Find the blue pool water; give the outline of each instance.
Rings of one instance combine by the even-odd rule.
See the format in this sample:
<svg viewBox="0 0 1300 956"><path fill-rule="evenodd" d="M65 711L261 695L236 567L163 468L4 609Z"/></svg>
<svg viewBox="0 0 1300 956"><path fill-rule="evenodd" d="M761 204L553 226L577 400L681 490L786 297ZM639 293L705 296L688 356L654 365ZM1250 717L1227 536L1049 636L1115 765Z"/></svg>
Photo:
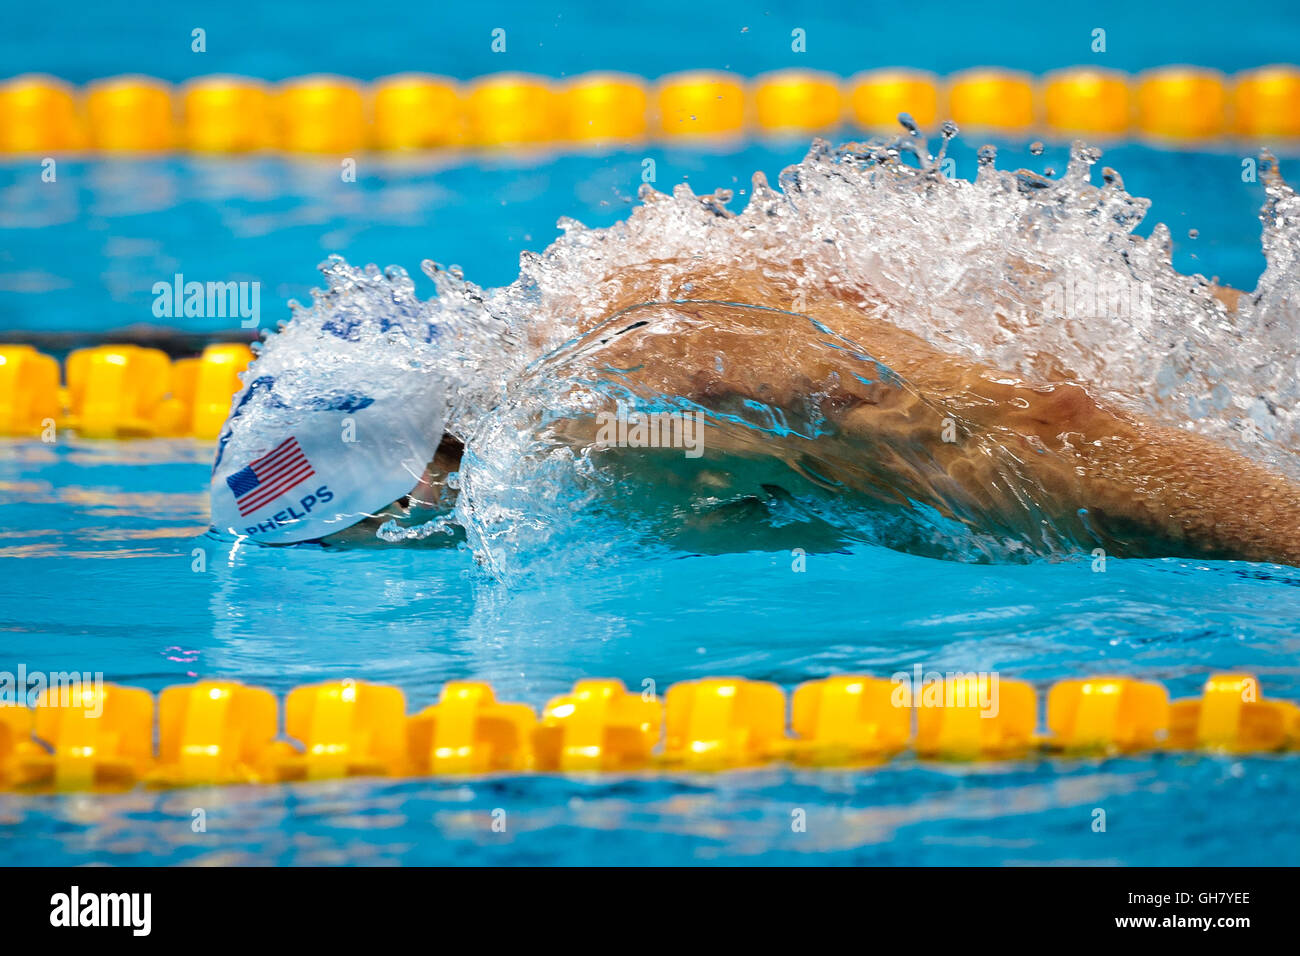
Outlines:
<svg viewBox="0 0 1300 956"><path fill-rule="evenodd" d="M988 64L1039 72L1081 63L1132 71L1182 61L1230 71L1294 59L1300 10L1284 3L1236 9L1208 0L1158 0L1140 4L1114 0L1064 6L1030 2L938 3L922 14L904 4L839 0L783 0L756 5L737 0L660 0L653 4L532 3L527 0L480 0L474 3L412 4L403 0L372 0L363 11L347 0L298 0L233 8L219 0L197 0L157 10L142 8L131 0L72 0L56 22L36 7L14 8L0 42L0 63L4 72L47 71L79 82L124 72L143 72L176 82L205 73L236 73L276 80L321 70L366 79L414 69L465 78L508 69L560 76L591 70L622 70L650 77L704 66L750 74L795 66L848 74L875 66L904 65L944 72ZM193 29L207 30L207 52L191 52ZM791 30L805 30L806 52L792 51ZM506 51L492 52L492 30L505 30ZM1105 30L1105 52L1094 51L1094 30Z"/></svg>
<svg viewBox="0 0 1300 956"><path fill-rule="evenodd" d="M282 692L313 679L351 677L403 687L411 710L432 702L447 679L491 680L502 698L541 704L582 676L617 675L631 688L727 673L793 685L826 674L861 671L885 676L920 663L926 670L987 669L1038 684L1104 671L1162 680L1176 696L1193 695L1211 670L1245 668L1260 674L1266 693L1300 698L1300 573L1288 568L1231 563L1111 560L1100 574L1088 562L968 567L866 547L851 554L810 555L801 574L785 552L653 559L633 552L602 568L565 567L525 591L506 591L474 574L468 554L456 551L325 552L242 548L205 537L207 450L185 443L5 445L0 459L0 580L5 668L103 671L108 679L155 690L196 676L234 677ZM1237 863L1300 861L1300 759L1162 756L1098 761L1047 760L1014 765L940 766L904 762L866 771L757 770L717 775L326 783L300 786L54 797L0 796L0 862L560 862ZM207 811L207 832L190 832L192 810ZM507 833L492 832L491 812L507 810ZM807 832L790 830L795 808L807 811ZM1096 808L1107 811L1107 832L1091 831ZM194 571L197 547L207 570Z"/></svg>
<svg viewBox="0 0 1300 956"><path fill-rule="evenodd" d="M189 441L105 443L0 442L0 670L102 671L108 680L155 690L196 677L232 677L281 692L319 679L351 677L401 686L412 711L433 701L448 679L490 680L501 698L540 705L584 676L618 676L631 688L728 673L793 686L835 672L991 670L1036 684L1104 671L1163 681L1175 696L1193 695L1209 672L1242 668L1260 675L1266 694L1300 699L1300 570L1272 566L1175 560L1038 563L1020 566L962 566L869 547L811 556L797 573L787 552L665 557L630 547L597 567L562 561L515 590L485 579L465 551L257 550L206 537L209 447ZM1292 864L1300 862L1300 757L1171 756L968 765L897 763L862 771L753 770L726 774L500 778L474 781L351 781L291 786L33 797L0 794L0 863L903 863ZM630 153L361 162L357 183L341 183L336 162L272 158L61 161L57 183L43 183L33 164L0 164L0 331L102 331L153 322L151 286L181 271L189 280L260 280L263 328L272 326L318 282L313 266L333 251L356 263L456 263L483 286L513 280L520 251L546 247L562 214L599 227L625 217L651 157L658 187L747 188L754 169L774 174L803 155L807 143L769 143L710 153L653 146ZM685 3L559 15L522 3L424 10L329 3L269 5L235 17L214 5L139 17L127 3L95 2L54 20L39 8L14 12L0 42L3 72L48 71L77 82L129 70L173 79L226 70L275 79L324 69L364 78L415 68L465 77L508 68L559 76L602 67L656 74L699 65L755 72L800 65L842 73L898 62L945 71L987 62L1039 71L1087 61L1091 28L1109 29L1108 66L1129 70L1183 60L1233 70L1292 57L1296 10L1254 11L1223 27L1214 4L1003 13L987 4L950 12L921 31L904 7L822 4L756 14L723 5L704 15ZM1170 224L1176 266L1250 289L1259 273L1259 185L1241 180L1245 146L1184 153L1121 145L1105 154L1133 193L1154 199L1146 225ZM1064 143L1033 157L1023 143L1003 143L1000 166L1065 167ZM493 57L486 38L495 25L510 30L511 53ZM956 175L972 177L976 142L958 143ZM807 59L789 56L790 26L809 29ZM228 321L196 318L170 323L196 331L223 331ZM193 26L209 29L204 60L187 48ZM191 831L193 809L206 810L207 832ZM807 811L806 833L791 829L794 810ZM493 832L493 810L507 811L506 832ZM1107 832L1092 830L1095 809L1106 810Z"/></svg>
<svg viewBox="0 0 1300 956"><path fill-rule="evenodd" d="M36 164L0 163L0 330L109 330L150 322L199 332L230 329L230 320L214 318L155 319L153 285L181 273L190 281L259 281L263 329L289 317L288 300L308 301L311 287L322 284L315 268L329 253L340 252L352 263L400 264L414 275L422 298L433 290L418 268L423 259L461 266L479 286L505 285L516 277L520 252L542 250L557 236L556 221L565 215L597 228L628 217L649 158L654 161L654 187L664 192L685 181L699 194L727 187L736 192L733 208L743 207L752 174L762 169L773 183L781 169L803 158L807 140L746 146L718 153L651 145L634 152L593 155L549 154L421 160L361 159L355 184L341 181L338 161L282 158L172 159L60 163L57 183L42 183ZM1137 232L1146 235L1158 220L1171 227L1175 267L1251 289L1264 265L1257 214L1265 196L1259 182L1243 182L1242 161L1255 155L1245 148L1176 153L1125 144L1105 150L1102 162L1119 170L1130 193L1152 199L1152 211ZM1065 170L1068 143L1051 143L1037 157L1021 142L999 142L999 167ZM952 151L957 178L974 178L979 140L958 141ZM1282 151L1282 172L1300 168Z"/></svg>

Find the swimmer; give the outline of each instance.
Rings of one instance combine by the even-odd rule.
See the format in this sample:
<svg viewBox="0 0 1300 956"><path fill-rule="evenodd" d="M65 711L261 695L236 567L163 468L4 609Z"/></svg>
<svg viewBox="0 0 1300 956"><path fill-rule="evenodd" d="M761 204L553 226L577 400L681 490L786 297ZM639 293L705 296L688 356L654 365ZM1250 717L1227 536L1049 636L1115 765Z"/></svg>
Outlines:
<svg viewBox="0 0 1300 956"><path fill-rule="evenodd" d="M799 316L773 306L791 302L797 290L762 273L688 273L691 301L655 302L661 262L626 271L598 287L619 290L598 310L602 318L587 324L571 370L579 377L600 377L613 368L635 393L672 396L721 413L761 404L819 426L812 431L765 434L711 426L707 443L713 468L690 479L722 482L721 499L778 494L785 476L799 476L839 493L905 511L919 504L971 528L1021 540L1033 552L1058 550L1058 541L1099 542L1114 556L1192 556L1300 564L1300 486L1206 437L1152 422L1112 406L1061 368L1034 382L945 353L892 323L883 304L828 286L799 289ZM355 521L335 515L330 525L307 516L279 540L353 546L377 543L376 532L384 523L413 524L450 511L456 498L447 478L461 466L462 442L433 420L427 425L425 469L384 465L409 491L362 503ZM845 374L844 348L828 347L827 328L898 377ZM596 421L584 415L551 425L555 437L577 448L594 448ZM241 518L222 522L231 496L219 468L213 480L214 525L241 532ZM641 467L648 459L619 448L601 448L593 461ZM650 464L647 482L667 492L680 476ZM1237 292L1218 288L1216 295L1233 308ZM1021 488L1033 488L1032 507L1026 507Z"/></svg>

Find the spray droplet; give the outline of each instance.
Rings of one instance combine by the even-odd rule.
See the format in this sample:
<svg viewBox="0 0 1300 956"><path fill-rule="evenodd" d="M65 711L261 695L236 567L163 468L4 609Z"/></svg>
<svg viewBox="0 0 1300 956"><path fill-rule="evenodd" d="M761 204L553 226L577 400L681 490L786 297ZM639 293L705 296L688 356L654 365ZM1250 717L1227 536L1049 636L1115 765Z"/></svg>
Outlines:
<svg viewBox="0 0 1300 956"><path fill-rule="evenodd" d="M1029 148L1031 154L1036 156L1041 155L1044 151L1044 147L1043 143L1039 141L1034 141Z"/></svg>
<svg viewBox="0 0 1300 956"><path fill-rule="evenodd" d="M1199 229L1193 228L1188 230L1188 237L1191 239L1197 239L1199 236Z"/></svg>

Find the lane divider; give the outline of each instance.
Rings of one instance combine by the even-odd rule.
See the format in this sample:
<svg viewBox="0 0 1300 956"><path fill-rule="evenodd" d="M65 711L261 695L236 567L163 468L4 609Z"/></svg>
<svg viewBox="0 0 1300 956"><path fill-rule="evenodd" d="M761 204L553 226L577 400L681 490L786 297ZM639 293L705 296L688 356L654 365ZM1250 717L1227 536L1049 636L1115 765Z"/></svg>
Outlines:
<svg viewBox="0 0 1300 956"><path fill-rule="evenodd" d="M71 351L64 365L64 385L60 384L58 361L28 345L0 345L0 437L40 437L52 429L69 429L86 438L191 437L208 440L217 438L234 396L241 386L240 377L252 360L252 351L246 343L220 343L207 346L199 357L171 360L163 350L127 344L98 346Z"/></svg>
<svg viewBox="0 0 1300 956"><path fill-rule="evenodd" d="M1166 750L1238 754L1300 751L1300 706L1262 698L1255 676L1222 673L1209 678L1200 697L1172 702L1161 685L1117 676L1059 681L1047 693L1047 734L1038 734L1038 694L1030 683L972 674L937 680L918 689L871 676L847 675L806 682L794 690L788 731L786 693L775 684L736 678L711 678L674 684L663 698L629 692L618 680L585 680L547 703L539 717L528 704L498 702L488 683L465 681L447 683L438 702L408 718L402 691L395 687L345 680L294 688L285 699L281 734L278 700L270 691L223 679L166 688L156 699L144 690L113 685L48 688L28 707L0 706L0 788L11 790L74 790L314 780L364 776L394 777L532 772L620 772L652 769L714 771L780 762L819 767L867 766L907 752L928 760L1018 760L1045 755L1102 756Z"/></svg>
<svg viewBox="0 0 1300 956"><path fill-rule="evenodd" d="M817 71L788 69L749 79L720 71L687 71L652 81L620 73L590 73L563 80L517 73L493 74L465 83L434 75L405 73L366 83L332 75L309 75L273 84L245 77L216 75L192 79L178 88L146 76L128 75L98 80L81 89L44 74L25 74L0 84L0 153L41 155L54 152L155 153L179 149L205 153L238 153L264 150L343 155L374 149L383 151L639 143L644 141L765 135L802 137L850 128L871 132L897 132L897 114L908 111L924 130L949 117L971 132L1045 136L1140 137L1167 143L1192 143L1235 137L1257 147L1300 137L1300 67L1274 64L1231 76L1195 66L1164 66L1135 76L1094 67L1070 67L1041 77L997 68L973 68L946 78L900 67L869 70L847 80Z"/></svg>

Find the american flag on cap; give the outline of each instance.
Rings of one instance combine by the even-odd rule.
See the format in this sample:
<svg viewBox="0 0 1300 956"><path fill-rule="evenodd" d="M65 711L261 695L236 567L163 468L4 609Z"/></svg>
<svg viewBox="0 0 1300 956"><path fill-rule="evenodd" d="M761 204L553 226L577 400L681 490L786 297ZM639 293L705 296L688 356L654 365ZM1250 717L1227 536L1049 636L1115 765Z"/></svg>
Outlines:
<svg viewBox="0 0 1300 956"><path fill-rule="evenodd" d="M314 470L295 437L291 436L270 451L243 468L227 476L225 480L234 498L241 516L246 516L260 509L294 488L313 475Z"/></svg>

